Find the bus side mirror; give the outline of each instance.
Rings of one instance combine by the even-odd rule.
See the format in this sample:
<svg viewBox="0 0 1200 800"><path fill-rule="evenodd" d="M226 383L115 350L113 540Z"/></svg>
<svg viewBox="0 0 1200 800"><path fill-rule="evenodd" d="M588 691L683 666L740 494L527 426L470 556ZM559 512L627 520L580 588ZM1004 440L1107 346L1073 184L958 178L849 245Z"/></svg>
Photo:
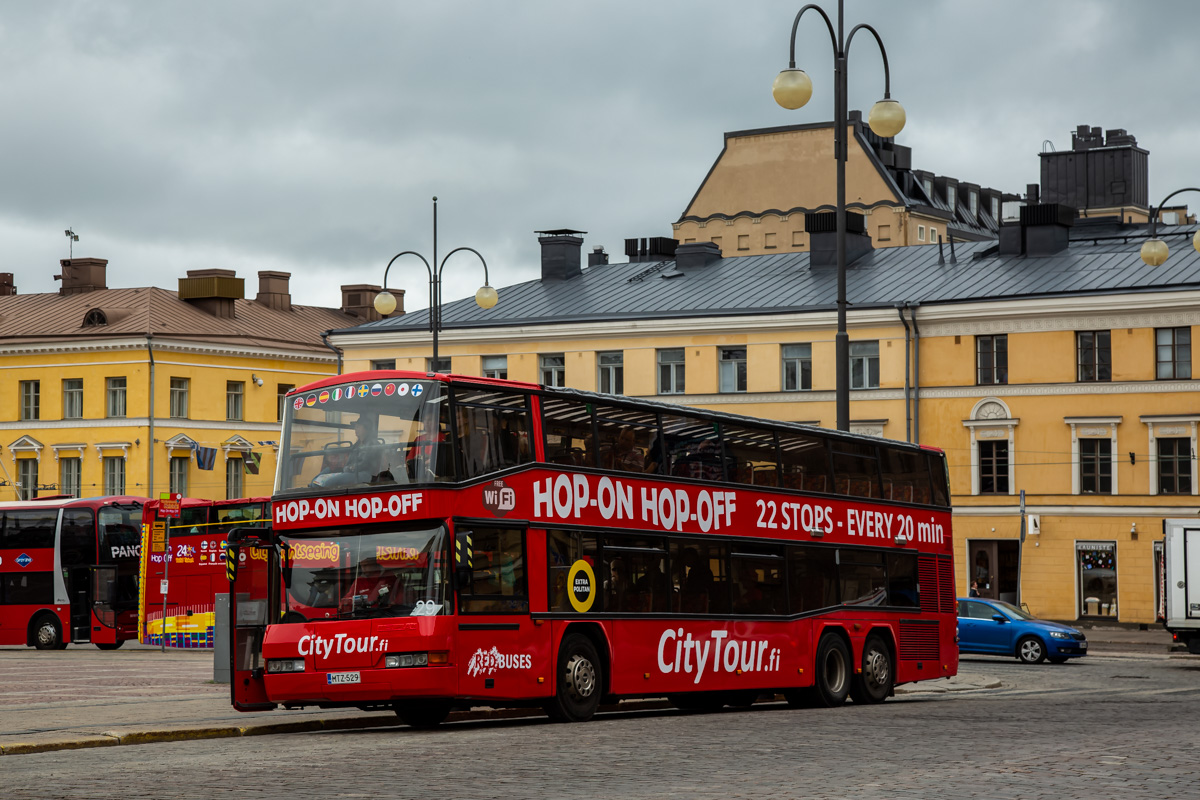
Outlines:
<svg viewBox="0 0 1200 800"><path fill-rule="evenodd" d="M997 613L992 616L993 620L998 623L1005 623L1009 621L1004 615Z"/></svg>

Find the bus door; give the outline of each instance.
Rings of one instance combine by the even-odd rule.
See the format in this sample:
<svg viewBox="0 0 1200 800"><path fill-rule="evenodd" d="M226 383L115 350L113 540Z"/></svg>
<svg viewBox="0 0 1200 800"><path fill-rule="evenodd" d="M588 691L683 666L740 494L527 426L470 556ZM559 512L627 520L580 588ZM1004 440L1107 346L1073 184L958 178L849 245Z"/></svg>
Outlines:
<svg viewBox="0 0 1200 800"><path fill-rule="evenodd" d="M91 601L90 608L91 624L90 641L99 644L117 644L117 634L118 567L114 565L96 565L91 568Z"/></svg>
<svg viewBox="0 0 1200 800"><path fill-rule="evenodd" d="M472 697L527 698L548 694L551 683L547 679L554 674L550 653L551 626L531 620L529 607L530 583L529 553L534 549L528 539L534 534L515 525L476 525L460 521L456 523L455 548L455 569L458 605L456 658L458 665L460 693Z"/></svg>
<svg viewBox="0 0 1200 800"><path fill-rule="evenodd" d="M60 567L70 611L70 642L86 642L92 639L91 597L94 591L92 567L97 557L97 546L94 511L86 508L65 508L63 512L60 531Z"/></svg>
<svg viewBox="0 0 1200 800"><path fill-rule="evenodd" d="M268 541L270 530L237 528L229 532L226 554L226 572L230 582L229 592L231 676L231 702L239 711L270 710L276 705L267 699L264 680L265 664L262 651L267 625L279 621L279 561L277 547Z"/></svg>

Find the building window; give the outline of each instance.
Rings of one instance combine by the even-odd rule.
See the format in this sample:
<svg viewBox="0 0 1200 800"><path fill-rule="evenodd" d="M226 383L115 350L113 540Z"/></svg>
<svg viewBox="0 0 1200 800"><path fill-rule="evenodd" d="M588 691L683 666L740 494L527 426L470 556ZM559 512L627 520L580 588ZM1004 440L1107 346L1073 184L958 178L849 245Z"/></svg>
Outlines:
<svg viewBox="0 0 1200 800"><path fill-rule="evenodd" d="M784 391L808 391L812 389L812 367L811 344L799 344L797 345L783 345L782 350L782 382Z"/></svg>
<svg viewBox="0 0 1200 800"><path fill-rule="evenodd" d="M746 350L742 348L722 348L719 352L719 391L723 393L734 393L747 391L747 369Z"/></svg>
<svg viewBox="0 0 1200 800"><path fill-rule="evenodd" d="M1161 379L1191 379L1190 327L1156 328L1156 378Z"/></svg>
<svg viewBox="0 0 1200 800"><path fill-rule="evenodd" d="M227 458L226 463L226 493L227 499L241 498L243 495L243 464L241 458Z"/></svg>
<svg viewBox="0 0 1200 800"><path fill-rule="evenodd" d="M80 497L81 481L81 467L82 459L77 457L69 457L60 459L60 493L74 497Z"/></svg>
<svg viewBox="0 0 1200 800"><path fill-rule="evenodd" d="M451 358L447 357L440 357L435 361L431 358L426 359L426 371L430 373L451 374Z"/></svg>
<svg viewBox="0 0 1200 800"><path fill-rule="evenodd" d="M239 421L243 419L243 410L244 382L234 381L227 381L227 420L234 421Z"/></svg>
<svg viewBox="0 0 1200 800"><path fill-rule="evenodd" d="M879 387L879 341L850 342L851 389L866 389Z"/></svg>
<svg viewBox="0 0 1200 800"><path fill-rule="evenodd" d="M950 208L952 212L956 212L957 191L955 186L951 185L947 185L946 194L947 200L947 204Z"/></svg>
<svg viewBox="0 0 1200 800"><path fill-rule="evenodd" d="M21 420L40 420L40 380L20 381L20 398Z"/></svg>
<svg viewBox="0 0 1200 800"><path fill-rule="evenodd" d="M917 230L917 237L918 241L923 242L925 241L925 225L918 225Z"/></svg>
<svg viewBox="0 0 1200 800"><path fill-rule="evenodd" d="M285 411L287 406L287 393L293 390L296 386L289 384L277 384L277 421L282 421L285 415Z"/></svg>
<svg viewBox="0 0 1200 800"><path fill-rule="evenodd" d="M657 350L658 372L658 394L683 394L685 390L685 348L672 348Z"/></svg>
<svg viewBox="0 0 1200 800"><path fill-rule="evenodd" d="M507 360L507 356L484 356L482 359L482 367L483 377L498 379L508 379Z"/></svg>
<svg viewBox="0 0 1200 800"><path fill-rule="evenodd" d="M977 364L977 385L1007 384L1007 335L1000 335L976 336Z"/></svg>
<svg viewBox="0 0 1200 800"><path fill-rule="evenodd" d="M612 394L623 394L623 352L602 352L597 354L599 374L598 386L601 393Z"/></svg>
<svg viewBox="0 0 1200 800"><path fill-rule="evenodd" d="M186 497L188 493L188 471L191 459L187 456L183 457L178 457L173 456L170 459L169 492L176 493Z"/></svg>
<svg viewBox="0 0 1200 800"><path fill-rule="evenodd" d="M1112 439L1104 439L1079 439L1079 449L1080 491L1085 494L1112 494Z"/></svg>
<svg viewBox="0 0 1200 800"><path fill-rule="evenodd" d="M170 416L173 418L186 419L188 416L188 401L189 379L185 378L173 378L170 379Z"/></svg>
<svg viewBox="0 0 1200 800"><path fill-rule="evenodd" d="M1077 570L1080 592L1080 602L1079 617L1117 617L1117 571L1115 542L1080 542L1076 544L1077 552Z"/></svg>
<svg viewBox="0 0 1200 800"><path fill-rule="evenodd" d="M32 500L38 497L38 460L34 458L26 458L17 460L18 470L18 500Z"/></svg>
<svg viewBox="0 0 1200 800"><path fill-rule="evenodd" d="M929 226L929 243L938 243L938 234L936 230L933 226Z"/></svg>
<svg viewBox="0 0 1200 800"><path fill-rule="evenodd" d="M1158 493L1187 495L1192 493L1192 464L1191 443L1189 438L1157 438L1156 442L1158 461Z"/></svg>
<svg viewBox="0 0 1200 800"><path fill-rule="evenodd" d="M371 370L396 370L396 363L395 359L380 359L380 360L371 360Z"/></svg>
<svg viewBox="0 0 1200 800"><path fill-rule="evenodd" d="M1111 364L1110 331L1089 331L1087 332L1077 332L1078 381L1111 381Z"/></svg>
<svg viewBox="0 0 1200 800"><path fill-rule="evenodd" d="M121 456L103 457L104 477L104 495L125 495L125 458Z"/></svg>
<svg viewBox="0 0 1200 800"><path fill-rule="evenodd" d="M978 193L972 190L969 194L969 207L972 218L978 218Z"/></svg>
<svg viewBox="0 0 1200 800"><path fill-rule="evenodd" d="M1009 494L1009 449L1007 440L987 440L978 442L980 475L979 484L981 494Z"/></svg>
<svg viewBox="0 0 1200 800"><path fill-rule="evenodd" d="M63 379L63 419L80 419L83 415L83 379Z"/></svg>
<svg viewBox="0 0 1200 800"><path fill-rule="evenodd" d="M547 354L539 356L541 379L542 384L549 387L565 387L565 354Z"/></svg>
<svg viewBox="0 0 1200 800"><path fill-rule="evenodd" d="M922 182L926 194L931 203L934 199L934 185L932 179L926 177Z"/></svg>
<svg viewBox="0 0 1200 800"><path fill-rule="evenodd" d="M997 196L992 196L990 201L991 209L991 215L995 221L999 221L1000 215L1000 200Z"/></svg>
<svg viewBox="0 0 1200 800"><path fill-rule="evenodd" d="M111 418L120 418L126 416L126 378L122 377L106 378L107 396L107 416Z"/></svg>

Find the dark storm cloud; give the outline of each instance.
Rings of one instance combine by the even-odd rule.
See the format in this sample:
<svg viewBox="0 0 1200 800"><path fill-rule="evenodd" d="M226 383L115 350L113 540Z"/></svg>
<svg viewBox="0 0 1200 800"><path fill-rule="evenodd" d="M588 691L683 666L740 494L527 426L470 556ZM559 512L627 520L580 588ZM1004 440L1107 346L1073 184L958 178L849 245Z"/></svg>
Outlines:
<svg viewBox="0 0 1200 800"><path fill-rule="evenodd" d="M297 301L333 305L338 283L378 282L388 257L403 249L430 250L430 196L440 196L440 250L469 244L487 255L499 287L537 275L535 228L573 227L589 231L585 247L603 243L619 260L624 237L667 234L721 148L723 131L830 119L832 70L828 36L812 17L801 27L797 59L817 83L812 103L798 112L783 112L770 100L770 81L787 60L787 34L798 3L659 2L213 3L7 3L0 8L0 268L16 273L21 292L52 290L68 224L82 236L76 253L110 258L110 285L173 284L188 267L230 267L252 280L255 269L291 270ZM1075 124L1128 128L1151 153L1152 202L1176 187L1200 183L1200 159L1195 155L1198 4L1187 2L851 2L846 22L875 24L889 49L894 96L906 105L909 122L899 141L914 148L914 165L1012 192L1036 180L1043 139L1065 148ZM856 39L851 60L851 107L866 110L882 93L882 68L873 41ZM447 297L469 294L480 280L466 258L447 269ZM394 269L392 283L410 289L410 306L423 305L423 279L412 264Z"/></svg>

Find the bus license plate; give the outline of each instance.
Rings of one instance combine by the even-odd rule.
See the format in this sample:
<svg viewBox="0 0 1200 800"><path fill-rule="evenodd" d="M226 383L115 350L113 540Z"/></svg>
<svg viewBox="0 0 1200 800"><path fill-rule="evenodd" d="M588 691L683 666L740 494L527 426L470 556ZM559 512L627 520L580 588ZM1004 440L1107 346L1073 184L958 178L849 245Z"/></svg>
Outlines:
<svg viewBox="0 0 1200 800"><path fill-rule="evenodd" d="M355 684L360 683L360 672L344 672L340 673L327 673L327 684Z"/></svg>

